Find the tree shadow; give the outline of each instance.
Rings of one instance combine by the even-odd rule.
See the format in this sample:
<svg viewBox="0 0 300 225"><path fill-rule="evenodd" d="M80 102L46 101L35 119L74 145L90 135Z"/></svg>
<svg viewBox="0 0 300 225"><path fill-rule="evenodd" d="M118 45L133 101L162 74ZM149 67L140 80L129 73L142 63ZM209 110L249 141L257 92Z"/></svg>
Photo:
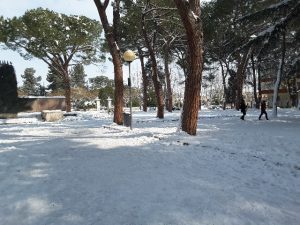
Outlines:
<svg viewBox="0 0 300 225"><path fill-rule="evenodd" d="M44 124L41 129L50 129L48 136L32 132L26 135L26 129L31 130L35 125L25 126L16 140L16 129L6 130L1 136L7 141L4 148L10 151L0 152L0 209L1 223L9 225L26 224L36 225L45 224L62 224L66 225L81 224L129 224L133 225L144 224L170 224L174 225L195 224L297 224L300 216L296 213L299 209L299 201L295 199L289 199L291 195L285 197L281 186L272 187L270 181L266 180L266 184L262 183L263 179L259 179L260 173L268 173L267 168L253 160L248 162L243 160L244 165L237 163L235 156L227 157L228 150L212 154L212 150L202 145L212 146L214 137L224 131L219 123L212 129L212 133L204 138L199 137L199 144L196 149L193 143L185 148L180 145L170 145L166 148L163 143L172 143L178 136L167 135L162 139L156 138L139 146L130 146L126 138L133 140L151 133L142 132L131 133L121 130L104 131L97 133L101 129L95 123L92 127L86 124L86 129L78 130L78 125L71 124L56 126L49 124ZM118 142L121 138L125 141L118 147L110 147L110 142ZM181 140L187 141L191 139L183 136ZM58 133L62 129L66 130L65 133ZM260 171L254 169L260 165ZM277 195L277 200L271 197ZM232 129L226 124L228 130Z"/></svg>

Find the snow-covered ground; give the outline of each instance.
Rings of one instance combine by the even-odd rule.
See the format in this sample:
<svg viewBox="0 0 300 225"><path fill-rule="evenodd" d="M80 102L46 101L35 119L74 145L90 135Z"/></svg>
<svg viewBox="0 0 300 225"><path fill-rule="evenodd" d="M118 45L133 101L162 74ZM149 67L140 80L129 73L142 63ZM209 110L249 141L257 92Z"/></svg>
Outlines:
<svg viewBox="0 0 300 225"><path fill-rule="evenodd" d="M134 112L133 131L125 127L113 125L111 115L101 112L79 112L77 117L68 116L61 122L49 123L41 121L29 114L21 114L19 119L0 120L0 225L245 225L300 225L300 110L280 110L277 118L258 120L259 111L249 109L245 121L239 120L240 112L231 110L204 110L199 112L198 136L189 136L182 132L177 132L179 112L166 113L164 120L155 119L155 112Z"/></svg>

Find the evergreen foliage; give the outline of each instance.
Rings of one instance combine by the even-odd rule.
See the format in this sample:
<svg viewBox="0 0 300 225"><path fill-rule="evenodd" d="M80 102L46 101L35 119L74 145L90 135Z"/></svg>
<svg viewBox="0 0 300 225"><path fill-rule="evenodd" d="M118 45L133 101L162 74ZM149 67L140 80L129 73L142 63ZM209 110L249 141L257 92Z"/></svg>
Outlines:
<svg viewBox="0 0 300 225"><path fill-rule="evenodd" d="M95 78L91 78L90 81L92 91L93 90L97 90L98 92L98 97L100 100L101 105L107 105L107 99L108 97L112 98L114 94L115 87L114 86L114 81L105 76L96 76ZM114 99L112 99L112 103L114 103Z"/></svg>
<svg viewBox="0 0 300 225"><path fill-rule="evenodd" d="M81 87L81 88L85 87L86 83L85 78L87 75L85 74L84 67L82 64L76 64L71 71L70 76L71 74L71 87L74 88Z"/></svg>
<svg viewBox="0 0 300 225"><path fill-rule="evenodd" d="M100 33L101 35L101 28L98 22L90 19L84 16L79 16L73 15L69 16L46 9L38 8L26 11L24 15L20 17L15 17L11 19L0 20L1 24L0 29L1 39L7 47L18 52L26 59L34 57L41 59L56 71L64 79L64 88L66 100L66 110L71 111L71 99L69 67L73 63L81 63L88 64L92 62L97 62L101 61L101 54L98 50L101 44Z"/></svg>
<svg viewBox="0 0 300 225"><path fill-rule="evenodd" d="M53 66L49 66L48 69L48 73L46 79L49 83L48 87L46 88L52 92L56 92L63 91L64 89L64 82L63 78L57 71Z"/></svg>
<svg viewBox="0 0 300 225"><path fill-rule="evenodd" d="M103 87L109 86L113 87L114 85L114 81L105 76L97 76L93 78L91 78L89 79L91 86L90 88L93 90L96 89L105 88Z"/></svg>
<svg viewBox="0 0 300 225"><path fill-rule="evenodd" d="M40 86L42 86L38 83L41 81L41 76L35 77L35 72L34 68L26 68L23 75L20 76L23 78L23 85L21 89L24 95L36 96L40 95Z"/></svg>
<svg viewBox="0 0 300 225"><path fill-rule="evenodd" d="M18 97L17 88L17 83L16 76L14 68L11 64L3 62L0 62L0 113L10 113L13 107L17 102Z"/></svg>

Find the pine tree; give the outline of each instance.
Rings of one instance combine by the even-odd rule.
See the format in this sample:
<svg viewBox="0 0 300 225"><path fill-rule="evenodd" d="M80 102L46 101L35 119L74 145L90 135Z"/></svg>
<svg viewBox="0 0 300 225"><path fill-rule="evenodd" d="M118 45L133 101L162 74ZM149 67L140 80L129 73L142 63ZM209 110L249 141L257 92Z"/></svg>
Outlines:
<svg viewBox="0 0 300 225"><path fill-rule="evenodd" d="M200 1L194 0L184 1L178 0L174 0L183 25L185 29L186 33L188 53L188 62L190 66L189 73L186 79L185 84L185 89L184 102L182 114L182 121L181 126L182 130L186 132L191 135L196 135L197 128L198 122L198 113L200 102L200 92L202 79L203 59L203 43L202 22L200 18L201 10L200 5Z"/></svg>
<svg viewBox="0 0 300 225"><path fill-rule="evenodd" d="M85 78L87 75L85 74L84 67L82 64L76 64L72 70L70 76L71 74L71 86L72 88L76 88L81 87L81 88L85 87L86 82L85 79Z"/></svg>
<svg viewBox="0 0 300 225"><path fill-rule="evenodd" d="M34 57L40 59L48 65L53 67L63 79L64 83L64 92L66 104L66 111L71 111L71 90L69 69L71 65L75 63L81 63L88 64L92 62L98 62L103 58L100 58L101 52L97 51L100 47L101 43L100 36L101 32L101 28L96 20L92 20L84 16L71 15L69 16L61 13L57 13L48 9L38 8L26 11L23 16L7 19L3 21L0 18L0 41L4 41L5 45L12 50L20 52L20 55L26 59Z"/></svg>
<svg viewBox="0 0 300 225"><path fill-rule="evenodd" d="M51 90L51 92L58 92L64 90L64 84L63 77L59 75L59 74L56 70L49 66L49 69L46 80L50 83L49 84L47 88L49 90Z"/></svg>
<svg viewBox="0 0 300 225"><path fill-rule="evenodd" d="M282 81L286 75L292 75L291 71L292 65L295 65L295 61L300 61L298 56L299 42L294 34L299 33L300 5L299 0L280 0L282 1L269 0L265 6L253 13L246 15L240 19L240 21L252 38L245 43L242 48L250 47L257 51L253 53L262 61L258 61L258 65L263 65L273 71L271 74L261 70L262 76L277 79L274 84L273 101L272 99L273 116L277 117L277 108L278 94Z"/></svg>
<svg viewBox="0 0 300 225"><path fill-rule="evenodd" d="M23 85L21 89L25 95L30 95L34 96L39 95L39 88L40 84L39 83L41 80L41 76L35 77L35 72L34 68L26 68L23 75L20 76L23 78Z"/></svg>

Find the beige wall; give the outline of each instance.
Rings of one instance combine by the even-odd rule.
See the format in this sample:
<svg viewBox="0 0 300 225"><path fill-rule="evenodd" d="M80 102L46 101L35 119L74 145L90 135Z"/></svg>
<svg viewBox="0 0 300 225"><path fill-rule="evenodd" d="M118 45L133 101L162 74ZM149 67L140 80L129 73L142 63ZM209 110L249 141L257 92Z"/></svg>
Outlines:
<svg viewBox="0 0 300 225"><path fill-rule="evenodd" d="M35 98L28 98L24 97L21 99L28 99L26 106L24 111L31 112L40 112L44 110L59 110L66 111L65 98L60 97L56 98L55 97Z"/></svg>

